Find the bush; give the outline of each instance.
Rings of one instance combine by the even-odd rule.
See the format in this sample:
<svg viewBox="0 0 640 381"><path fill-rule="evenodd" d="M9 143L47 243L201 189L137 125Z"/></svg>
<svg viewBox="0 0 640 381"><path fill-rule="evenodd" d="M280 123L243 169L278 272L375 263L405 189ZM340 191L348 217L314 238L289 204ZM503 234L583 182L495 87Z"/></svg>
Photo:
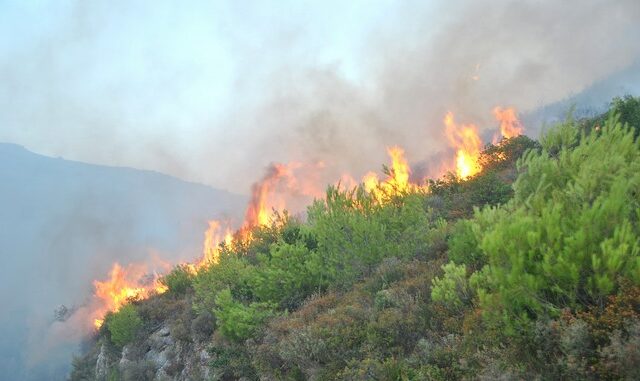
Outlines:
<svg viewBox="0 0 640 381"><path fill-rule="evenodd" d="M217 294L215 299L216 307L214 311L219 329L226 338L236 341L242 341L247 339L253 335L261 324L269 317L273 315L273 309L271 305L267 303L252 303L248 306L234 300L228 287Z"/></svg>
<svg viewBox="0 0 640 381"><path fill-rule="evenodd" d="M441 266L444 271L444 276L432 279L431 299L435 302L439 302L444 304L451 308L458 308L469 301L471 295L466 275L466 265L458 265L451 262Z"/></svg>
<svg viewBox="0 0 640 381"><path fill-rule="evenodd" d="M311 251L301 242L288 243L282 242L272 245L268 254L258 254L259 264L249 281L255 296L259 301L276 303L283 309L296 309L302 301L315 292L323 290L322 269L317 260L317 254Z"/></svg>
<svg viewBox="0 0 640 381"><path fill-rule="evenodd" d="M602 305L608 295L616 292L619 285L617 278L622 275L640 283L640 263L637 259L640 254L640 226L638 222L638 196L640 192L640 144L633 139L633 133L622 127L616 118L610 118L599 134L584 135L579 139L575 126L569 123L552 130L544 137L541 152L530 151L520 163L520 169L526 168L514 184L515 194L511 202L504 207L486 208L476 215L475 221L484 227L479 240L479 247L487 257L484 286L479 288L480 299L485 310L503 319L508 326L516 326L540 315L556 316L565 307L580 308L585 305Z"/></svg>
<svg viewBox="0 0 640 381"><path fill-rule="evenodd" d="M142 327L143 323L134 305L129 304L122 307L119 311L108 316L106 320L106 325L110 333L112 342L116 345L121 347L133 341L138 331Z"/></svg>
<svg viewBox="0 0 640 381"><path fill-rule="evenodd" d="M474 223L469 220L459 220L454 226L452 234L448 240L448 248L449 246L448 256L451 261L457 264L464 264L470 267L470 269L478 269L484 264L485 260L484 254L482 252L478 247L478 243L474 230Z"/></svg>
<svg viewBox="0 0 640 381"><path fill-rule="evenodd" d="M248 284L248 279L253 269L249 263L243 258L230 253L229 255L221 255L218 264L209 266L208 268L201 270L193 280L194 295L193 308L199 314L212 311L216 304L215 301L216 295L222 290L229 288L234 297L241 300L249 300L252 296L252 292Z"/></svg>
<svg viewBox="0 0 640 381"><path fill-rule="evenodd" d="M164 285L168 288L168 292L175 294L183 294L192 287L193 272L185 265L178 265L168 274L164 276L160 279L160 283Z"/></svg>
<svg viewBox="0 0 640 381"><path fill-rule="evenodd" d="M191 333L196 340L200 341L204 341L210 337L213 333L215 324L215 321L212 314L208 312L204 312L193 319L191 323Z"/></svg>

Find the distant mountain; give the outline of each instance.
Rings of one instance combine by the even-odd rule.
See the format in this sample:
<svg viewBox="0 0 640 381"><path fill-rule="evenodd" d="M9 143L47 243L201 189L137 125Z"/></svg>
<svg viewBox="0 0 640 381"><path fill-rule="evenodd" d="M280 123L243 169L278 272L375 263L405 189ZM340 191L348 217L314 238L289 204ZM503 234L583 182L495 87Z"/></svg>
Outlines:
<svg viewBox="0 0 640 381"><path fill-rule="evenodd" d="M53 312L58 305L76 306L82 303L92 292L92 280L105 277L112 263L118 261L124 264L147 259L154 253L168 260L193 259L199 254L207 219L216 218L239 218L247 200L241 196L150 171L93 165L38 155L16 145L0 143L0 285L0 372L6 380L50 380L63 379L68 369L70 353L76 350L78 342L60 343L43 343L46 330L53 319Z"/></svg>
<svg viewBox="0 0 640 381"><path fill-rule="evenodd" d="M527 128L528 135L535 136L546 126L550 126L563 120L566 116L568 111L573 107L573 116L578 117L593 117L602 113L608 109L612 98L627 95L640 96L640 60L622 70L594 83L578 93L571 95L560 101L548 104L544 104L535 110L522 116L523 123Z"/></svg>

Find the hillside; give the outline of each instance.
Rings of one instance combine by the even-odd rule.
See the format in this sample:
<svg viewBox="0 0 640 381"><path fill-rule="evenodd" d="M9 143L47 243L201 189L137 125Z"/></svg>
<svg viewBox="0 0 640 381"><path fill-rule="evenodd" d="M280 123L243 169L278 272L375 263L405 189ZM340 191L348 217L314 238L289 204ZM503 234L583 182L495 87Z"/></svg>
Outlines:
<svg viewBox="0 0 640 381"><path fill-rule="evenodd" d="M543 379L611 380L639 378L640 344L640 98L615 99L609 112L589 120L568 120L549 129L538 142L521 135L487 146L480 157L481 172L463 181L452 174L422 186L398 188L385 183L372 190L329 187L325 198L310 205L304 222L285 213L250 232L238 232L234 242L220 245L218 262L195 272L186 267L177 267L162 280L169 291L144 300L134 299L119 311L109 314L83 354L74 359L71 380L372 380Z"/></svg>
<svg viewBox="0 0 640 381"><path fill-rule="evenodd" d="M75 350L81 337L81 332L53 335L49 328L54 319L54 311L61 303L71 308L81 305L92 291L92 281L106 275L113 261L125 263L145 259L153 252L163 253L168 260L191 259L200 254L203 230L207 227L207 219L217 216L236 216L242 213L245 201L243 197L153 172L91 165L38 155L12 144L0 144L0 245L3 263L0 269L0 304L3 312L0 316L0 373L3 379L19 380L32 379L62 379L69 369L68 359Z"/></svg>

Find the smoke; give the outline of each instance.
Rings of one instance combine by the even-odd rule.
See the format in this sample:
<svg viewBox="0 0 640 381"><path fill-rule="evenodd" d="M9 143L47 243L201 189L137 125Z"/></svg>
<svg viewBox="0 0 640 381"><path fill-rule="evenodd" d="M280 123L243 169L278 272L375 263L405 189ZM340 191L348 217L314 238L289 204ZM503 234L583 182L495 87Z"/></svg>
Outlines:
<svg viewBox="0 0 640 381"><path fill-rule="evenodd" d="M460 123L477 123L482 131L495 130L499 125L492 112L495 106L514 106L522 112L528 112L580 92L596 81L603 80L640 60L640 3L632 1L598 1L574 2L501 1L447 2L428 8L420 2L403 3L369 31L367 43L359 62L362 79L353 81L345 76L339 64L310 68L279 62L272 68L262 68L268 75L252 87L254 103L247 105L240 99L237 111L232 111L223 124L233 131L228 138L230 164L220 169L222 178L233 180L235 174L254 174L257 165L272 160L324 160L327 164L325 181L334 181L345 171L357 177L387 161L384 148L397 143L405 148L410 162L421 162L422 172L437 174L439 161L448 151L442 120L447 111L453 111ZM204 154L213 161L221 153L217 151ZM269 46L265 53L279 54L278 47ZM540 126L527 126L532 133Z"/></svg>
<svg viewBox="0 0 640 381"><path fill-rule="evenodd" d="M430 157L448 151L441 118L451 110L461 123L477 123L482 130L498 128L491 111L496 105L513 106L525 113L580 92L595 81L602 80L640 60L640 4L635 0L562 2L503 0L377 3L324 3L314 5L220 2L196 2L188 9L168 1L124 7L107 2L50 4L43 10L56 16L31 31L18 30L27 43L8 50L11 58L0 65L0 79L6 84L0 92L0 107L9 110L0 120L8 128L0 134L0 139L20 142L39 151L86 161L153 169L246 194L269 162L326 162L325 181L334 181L345 171L357 177L386 163L385 147L395 144L405 147L410 162L426 161L438 167ZM33 17L31 9L18 16Z"/></svg>
<svg viewBox="0 0 640 381"><path fill-rule="evenodd" d="M107 2L53 2L31 7L10 4L0 17L0 140L21 143L40 152L88 162L151 169L246 194L272 162L299 162L315 183L334 183L346 172L357 178L387 162L386 146L400 145L414 169L412 179L440 172L443 158L451 157L444 133L443 116L451 110L460 124L476 123L488 137L499 127L492 114L494 106L513 106L524 113L563 100L640 62L640 4L637 0L529 1L506 0L417 2L321 2L317 5L289 3L195 2L188 8L170 1L130 4ZM128 235L86 222L73 211L61 211L71 222L54 226L57 236L47 237L51 252L68 260L51 281L66 295L81 297L80 285L113 260L114 252L132 260L136 255L115 245ZM67 237L78 232L94 238L85 241L114 249L101 251L80 242L68 258L62 256L69 244ZM55 322L49 342L54 343L67 333ZM74 261L93 267L81 282L76 279L80 267ZM128 227L126 215L107 223ZM94 261L84 257L95 253L109 253ZM149 211L145 224L156 216ZM167 252L180 245L170 242ZM539 126L524 126L530 132ZM137 238L135 247L145 247Z"/></svg>

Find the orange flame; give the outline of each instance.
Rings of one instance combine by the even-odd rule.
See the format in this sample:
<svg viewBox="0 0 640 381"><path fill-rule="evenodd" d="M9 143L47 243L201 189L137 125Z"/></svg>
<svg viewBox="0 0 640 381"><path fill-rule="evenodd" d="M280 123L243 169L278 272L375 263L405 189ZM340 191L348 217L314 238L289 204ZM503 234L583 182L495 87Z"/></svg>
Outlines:
<svg viewBox="0 0 640 381"><path fill-rule="evenodd" d="M161 294L167 291L167 287L159 282L159 276L155 273L151 275L151 280L144 265L136 264L131 264L125 269L118 263L114 263L109 275L109 279L105 281L94 281L95 295L101 303L101 307L94 313L94 327L99 328L104 322L103 316L109 311L116 312L125 304L132 300L141 300L147 298L153 294Z"/></svg>
<svg viewBox="0 0 640 381"><path fill-rule="evenodd" d="M523 134L524 130L522 125L517 117L516 112L514 108L508 108L494 107L493 112L495 117L500 123L500 131L503 138L510 138L518 136Z"/></svg>
<svg viewBox="0 0 640 381"><path fill-rule="evenodd" d="M252 228L271 224L275 210L283 209L292 199L285 200L285 196L321 196L323 192L318 190L317 170L324 168L324 163L320 162L312 166L293 162L286 164L272 163L264 177L252 186L250 201L246 211L244 222L235 237L242 240L250 240ZM109 311L117 311L130 300L138 300L164 292L168 289L159 283L157 274L150 280L144 265L133 264L124 268L115 262L107 281L95 281L95 295L101 306L94 313L96 327L101 327L105 313ZM456 150L455 157L456 174L460 179L465 179L478 173L481 169L478 161L482 146L477 127L473 124L465 125L456 125L453 114L449 111L444 118L445 132L450 144ZM402 148L395 146L387 149L391 164L386 178L381 180L375 172L368 172L362 179L363 188L373 195L377 202L385 202L390 196L413 190L427 189L410 182L411 169L405 157L405 152ZM229 227L217 220L208 221L208 227L204 234L203 251L201 259L185 266L195 274L202 268L219 262L222 244L229 246L234 243L234 237ZM518 120L514 109L496 107L493 111L500 124L501 135L507 138L519 135L524 131ZM348 174L344 174L338 183L350 188L356 186L356 181Z"/></svg>
<svg viewBox="0 0 640 381"><path fill-rule="evenodd" d="M274 163L268 169L268 171L263 178L252 186L252 193L250 202L246 212L243 230L248 231L255 227L268 225L272 215L272 206L269 205L269 197L274 191L278 183L282 179L291 179L290 168L284 164Z"/></svg>
<svg viewBox="0 0 640 381"><path fill-rule="evenodd" d="M225 228L224 235L222 232L222 224L216 220L212 220L208 222L209 226L204 235L203 251L203 255L200 261L195 265L194 272L201 268L210 264L216 264L219 262L220 246L223 243L228 246L233 243L233 236L229 227Z"/></svg>
<svg viewBox="0 0 640 381"><path fill-rule="evenodd" d="M378 202L383 202L386 197L399 194L411 190L419 189L419 185L411 184L409 180L411 172L410 166L405 158L403 149L397 146L386 149L391 159L391 165L387 179L381 183L376 172L369 172L362 178L362 183L366 191L374 195Z"/></svg>
<svg viewBox="0 0 640 381"><path fill-rule="evenodd" d="M478 173L481 169L478 160L481 152L482 142L479 136L478 130L476 126L472 124L466 125L456 125L454 119L453 113L448 112L443 120L446 127L445 132L448 139L452 147L456 149L455 164L457 177L465 179Z"/></svg>
<svg viewBox="0 0 640 381"><path fill-rule="evenodd" d="M402 192L408 190L410 186L409 182L410 168L404 156L404 150L397 146L395 146L387 149L387 151L392 160L391 173L389 178L386 182L389 187L399 192Z"/></svg>

